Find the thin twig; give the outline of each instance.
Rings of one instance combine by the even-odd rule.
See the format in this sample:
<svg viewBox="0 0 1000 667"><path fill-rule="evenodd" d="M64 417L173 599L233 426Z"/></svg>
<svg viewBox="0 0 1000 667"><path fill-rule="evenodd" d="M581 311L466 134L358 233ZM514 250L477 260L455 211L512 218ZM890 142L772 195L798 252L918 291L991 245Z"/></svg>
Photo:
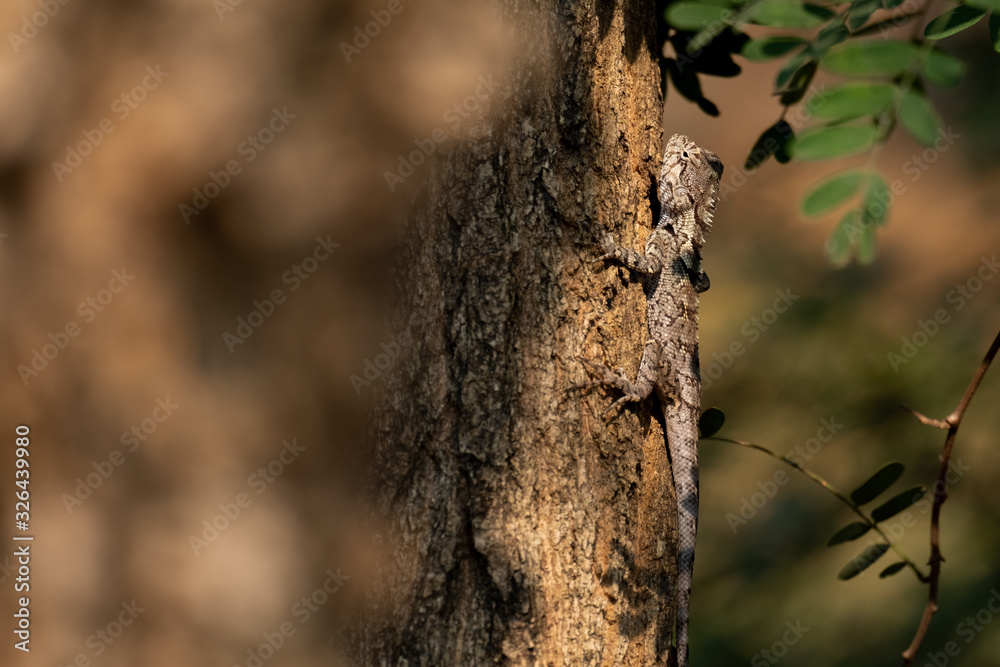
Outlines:
<svg viewBox="0 0 1000 667"><path fill-rule="evenodd" d="M1000 333L999 331L992 344L955 409L943 420L947 425L948 431L940 463L938 479L935 484L930 533L930 569L928 601L915 635L910 645L902 654L904 661L904 667L910 666L927 632L932 617L938 609L937 599L942 559L939 542L939 524L941 507L947 498L947 475L956 435L965 412L992 361L1000 350ZM936 422L914 412L922 422L937 426Z"/></svg>
<svg viewBox="0 0 1000 667"><path fill-rule="evenodd" d="M782 456L763 446L748 442L712 436L702 439L729 443L746 447L765 453L797 470L821 486L847 506L862 519L864 523L877 532L889 546L913 571L920 581L924 583L929 582L928 578L889 537L879 525L864 513L858 505L827 481L817 474L786 457Z"/></svg>
<svg viewBox="0 0 1000 667"><path fill-rule="evenodd" d="M917 411L905 406L901 406L903 410L908 412L918 419L923 424L944 430L948 430L949 426L948 422L945 420L930 418Z"/></svg>

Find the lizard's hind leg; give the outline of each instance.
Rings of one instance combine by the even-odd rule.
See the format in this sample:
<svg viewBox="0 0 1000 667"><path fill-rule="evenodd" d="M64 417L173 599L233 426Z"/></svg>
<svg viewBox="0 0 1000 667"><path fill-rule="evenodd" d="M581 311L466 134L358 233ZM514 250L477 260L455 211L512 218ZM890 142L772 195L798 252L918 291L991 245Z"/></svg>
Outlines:
<svg viewBox="0 0 1000 667"><path fill-rule="evenodd" d="M660 353L660 344L651 339L645 345L636 380L633 384L621 371L615 372L600 364L590 364L600 377L593 383L612 386L623 392L622 396L611 404L603 414L610 412L624 403L633 402L639 402L649 397L654 388Z"/></svg>

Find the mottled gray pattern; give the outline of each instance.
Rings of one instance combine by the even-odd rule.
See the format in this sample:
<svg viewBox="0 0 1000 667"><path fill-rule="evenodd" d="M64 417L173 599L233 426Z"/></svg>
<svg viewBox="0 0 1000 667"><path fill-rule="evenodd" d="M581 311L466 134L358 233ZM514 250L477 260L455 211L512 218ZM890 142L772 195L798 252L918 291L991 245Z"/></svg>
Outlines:
<svg viewBox="0 0 1000 667"><path fill-rule="evenodd" d="M601 382L617 387L624 393L609 409L625 403L645 400L655 389L664 411L667 439L678 507L677 654L677 667L688 667L688 617L698 518L698 425L701 389L698 352L697 311L698 293L708 290L709 282L701 266L701 250L715 207L723 166L717 155L700 147L683 135L674 135L667 144L659 181L660 221L646 241L645 255L620 247L608 236L602 242L602 260L615 261L642 275L646 286L649 334L635 383L603 367Z"/></svg>

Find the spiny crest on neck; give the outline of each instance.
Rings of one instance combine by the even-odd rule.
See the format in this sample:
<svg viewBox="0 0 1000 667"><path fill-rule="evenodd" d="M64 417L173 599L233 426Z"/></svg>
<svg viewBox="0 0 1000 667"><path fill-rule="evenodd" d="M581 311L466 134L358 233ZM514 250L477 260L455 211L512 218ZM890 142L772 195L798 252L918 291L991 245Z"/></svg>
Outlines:
<svg viewBox="0 0 1000 667"><path fill-rule="evenodd" d="M705 234L710 229L724 166L716 154L700 147L684 135L674 134L667 143L660 175L658 192L661 206L661 225L670 224L674 227L675 233L695 250L703 246Z"/></svg>

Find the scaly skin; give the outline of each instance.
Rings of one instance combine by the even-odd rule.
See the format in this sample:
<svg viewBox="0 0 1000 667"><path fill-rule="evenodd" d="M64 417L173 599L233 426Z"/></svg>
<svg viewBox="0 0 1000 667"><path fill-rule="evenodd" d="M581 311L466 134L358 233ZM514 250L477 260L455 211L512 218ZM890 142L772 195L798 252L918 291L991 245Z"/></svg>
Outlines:
<svg viewBox="0 0 1000 667"><path fill-rule="evenodd" d="M698 426L701 388L698 352L697 319L698 293L708 290L709 282L701 267L701 251L705 234L710 227L723 167L717 155L700 147L683 135L674 135L667 144L658 185L661 214L659 222L647 240L644 254L620 247L608 236L600 242L603 254L599 259L617 262L642 275L646 289L649 334L635 382L602 366L600 383L616 386L624 393L608 410L625 403L645 400L655 389L663 410L678 512L678 529L676 629L678 667L688 667L688 618L698 519Z"/></svg>

